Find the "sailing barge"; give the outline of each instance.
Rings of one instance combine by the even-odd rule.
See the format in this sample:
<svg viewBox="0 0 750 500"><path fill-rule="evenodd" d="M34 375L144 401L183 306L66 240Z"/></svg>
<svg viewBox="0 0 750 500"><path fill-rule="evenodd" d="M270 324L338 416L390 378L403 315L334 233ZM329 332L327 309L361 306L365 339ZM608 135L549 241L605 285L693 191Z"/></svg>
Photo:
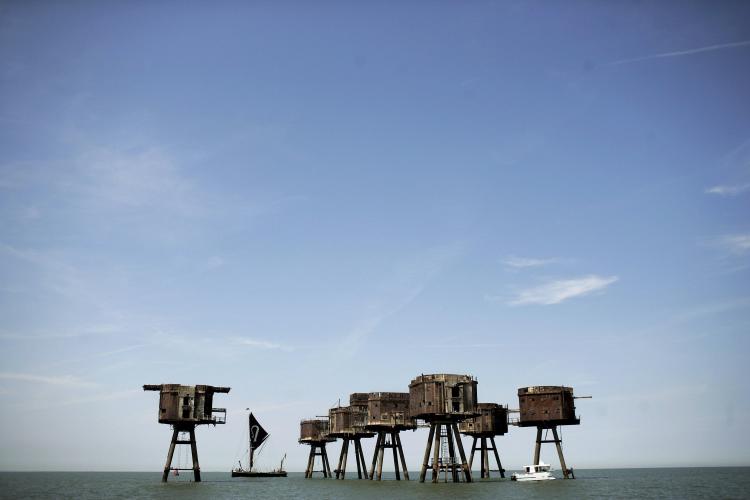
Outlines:
<svg viewBox="0 0 750 500"><path fill-rule="evenodd" d="M264 443L269 436L268 432L261 426L252 413L250 413L248 419L249 442L248 459L248 468L244 469L239 461L239 466L231 471L231 477L287 477L287 473L283 467L286 454L284 455L278 468L271 471L261 471L253 470L254 462L254 454Z"/></svg>

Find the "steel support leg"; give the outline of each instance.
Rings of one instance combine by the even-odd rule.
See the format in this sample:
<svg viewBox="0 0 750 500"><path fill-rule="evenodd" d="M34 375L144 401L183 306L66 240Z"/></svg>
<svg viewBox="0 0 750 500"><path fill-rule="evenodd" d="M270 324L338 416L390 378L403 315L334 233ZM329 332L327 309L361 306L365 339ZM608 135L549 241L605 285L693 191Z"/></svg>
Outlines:
<svg viewBox="0 0 750 500"><path fill-rule="evenodd" d="M189 431L192 459L194 478L194 482L201 482L201 478L200 469L198 458L197 445L195 435L195 430L193 426Z"/></svg>
<svg viewBox="0 0 750 500"><path fill-rule="evenodd" d="M439 461L441 441L441 424L433 424L431 425L435 426L434 446L433 455L432 480L433 484L434 483L438 482L439 466Z"/></svg>
<svg viewBox="0 0 750 500"><path fill-rule="evenodd" d="M408 471L400 438L400 433L396 431L395 436L397 440L397 446L401 462L401 464L405 480L409 481L410 480Z"/></svg>
<svg viewBox="0 0 750 500"><path fill-rule="evenodd" d="M494 438L495 437L490 437L490 442L492 443L494 455L496 459L501 478L505 478L505 474L504 473L505 471L502 466L497 448Z"/></svg>
<svg viewBox="0 0 750 500"><path fill-rule="evenodd" d="M423 483L425 481L427 468L429 464L430 451L431 451L433 436L435 432L435 428L434 425L431 425L424 455L423 462L419 478L419 482Z"/></svg>
<svg viewBox="0 0 750 500"><path fill-rule="evenodd" d="M462 463L462 467L464 471L465 479L466 482L472 482L472 478L471 471L466 460L466 458L462 442L458 431L458 427L456 423L452 423L454 433L457 437L457 443Z"/></svg>
<svg viewBox="0 0 750 500"><path fill-rule="evenodd" d="M542 440L542 431L543 431L542 427L537 427L537 433L535 449L533 465L539 465Z"/></svg>
<svg viewBox="0 0 750 500"><path fill-rule="evenodd" d="M167 457L162 477L162 482L167 482L170 469L173 458L175 448L179 433L176 427L173 432Z"/></svg>
<svg viewBox="0 0 750 500"><path fill-rule="evenodd" d="M570 473L566 465L564 458L560 439L558 435L557 428L553 426L552 430L561 466L565 479L569 479Z"/></svg>

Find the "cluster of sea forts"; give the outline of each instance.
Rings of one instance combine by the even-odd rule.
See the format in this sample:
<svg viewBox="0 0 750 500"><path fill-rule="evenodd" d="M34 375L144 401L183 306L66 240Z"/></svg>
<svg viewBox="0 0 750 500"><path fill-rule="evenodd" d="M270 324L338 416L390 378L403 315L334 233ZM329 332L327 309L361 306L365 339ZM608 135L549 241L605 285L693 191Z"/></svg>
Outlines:
<svg viewBox="0 0 750 500"><path fill-rule="evenodd" d="M318 471L325 478L333 477L326 449L327 444L342 439L342 445L337 467L333 471L337 479L345 479L350 448L354 453L358 479L381 479L386 450L391 449L396 480L410 479L399 432L423 427L430 428L418 481L424 482L430 469L432 481L471 482L475 454L479 453L481 478L490 478L490 451L498 468L493 470L506 477L494 437L506 434L510 426L537 427L533 466L527 466L525 474L514 475L513 479L524 480L553 479L549 472L549 466L540 462L541 444L555 443L564 479L574 478L573 470L567 467L564 459L558 427L564 425L579 425L580 419L575 412L573 388L564 386L533 386L518 389L519 410L509 410L507 405L477 402L477 380L473 376L456 374L421 374L409 383L409 392L357 392L350 395L348 406L337 406L328 410L328 417L301 420L299 443L311 446L304 477L311 478ZM226 410L212 407L214 393L229 392L229 388L208 386L182 386L174 384L145 385L143 390L160 390L159 422L172 425L174 431L162 480L167 481L176 444L190 444L192 454L194 479L201 481L194 432L195 425L224 423ZM369 470L363 452L361 439L376 438L376 443ZM468 460L460 435L474 438Z"/></svg>

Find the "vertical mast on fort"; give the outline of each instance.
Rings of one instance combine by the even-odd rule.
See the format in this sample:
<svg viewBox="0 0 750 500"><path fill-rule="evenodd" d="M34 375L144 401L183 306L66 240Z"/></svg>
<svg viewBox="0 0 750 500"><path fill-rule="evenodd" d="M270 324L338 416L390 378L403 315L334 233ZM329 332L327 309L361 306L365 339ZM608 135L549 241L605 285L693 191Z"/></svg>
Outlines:
<svg viewBox="0 0 750 500"><path fill-rule="evenodd" d="M173 429L173 433L162 477L162 482L166 482L170 471L192 470L195 482L201 482L200 470L195 435L195 429L196 425L213 424L224 424L226 420L226 408L213 408L213 396L217 393L228 393L230 388L205 385L188 386L176 384L162 384L160 385L143 385L144 391L160 391L158 422L171 425ZM192 460L192 468L171 467L176 445L190 445Z"/></svg>
<svg viewBox="0 0 750 500"><path fill-rule="evenodd" d="M409 384L410 398L410 413L412 418L421 419L430 424L430 429L419 480L424 482L429 462L431 448L433 448L432 473L432 481L437 483L440 470L444 470L446 482L450 471L453 482L459 482L459 468L463 471L465 482L472 482L471 471L467 462L457 425L460 421L477 416L476 408L477 392L477 381L469 375L441 374L419 375ZM454 438L462 461L459 465L455 457Z"/></svg>
<svg viewBox="0 0 750 500"><path fill-rule="evenodd" d="M508 408L495 403L477 403L476 409L479 415L473 418L462 421L459 425L459 430L463 434L474 438L468 466L472 468L475 451L480 450L481 478L490 478L490 470L489 450L493 451L500 476L505 477L504 470L501 463L494 437L505 435L508 431Z"/></svg>

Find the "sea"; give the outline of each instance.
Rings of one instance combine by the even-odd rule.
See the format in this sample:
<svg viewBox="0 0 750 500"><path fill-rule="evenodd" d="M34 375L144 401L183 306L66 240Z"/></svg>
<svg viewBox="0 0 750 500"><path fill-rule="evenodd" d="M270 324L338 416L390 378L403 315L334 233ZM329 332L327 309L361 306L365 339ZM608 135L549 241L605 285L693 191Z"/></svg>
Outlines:
<svg viewBox="0 0 750 500"><path fill-rule="evenodd" d="M317 478L305 479L302 473L290 473L288 478L231 478L228 472L202 472L202 483L190 482L191 474L187 473L162 484L160 472L0 472L0 498L27 499L203 499L352 499L357 500L380 499L585 499L589 498L604 499L741 499L750 498L750 467L724 467L718 468L575 469L576 479L521 483L499 478L476 480L472 483L420 483L415 480L419 472L413 472L411 481L397 481L385 472L382 481L360 480L350 476L343 480Z"/></svg>

